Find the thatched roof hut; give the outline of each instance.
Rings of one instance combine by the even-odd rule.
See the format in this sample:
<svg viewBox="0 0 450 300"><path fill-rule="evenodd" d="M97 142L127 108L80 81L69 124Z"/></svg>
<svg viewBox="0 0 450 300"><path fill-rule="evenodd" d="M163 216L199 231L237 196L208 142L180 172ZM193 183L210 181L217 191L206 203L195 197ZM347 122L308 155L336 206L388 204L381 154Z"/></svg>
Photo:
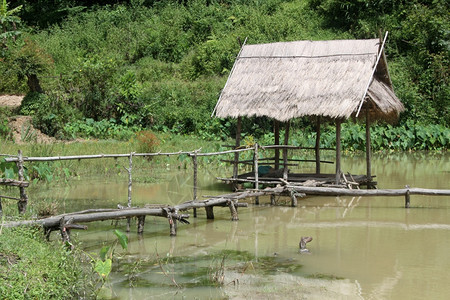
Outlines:
<svg viewBox="0 0 450 300"><path fill-rule="evenodd" d="M370 119L382 119L390 121L397 119L399 113L404 110L402 103L394 94L381 41L377 39L360 40L298 41L251 45L243 45L229 78L221 94L215 109L216 117L266 116L282 122L298 117L309 116L321 116L333 118L348 118L359 113L360 107L369 108Z"/></svg>
<svg viewBox="0 0 450 300"><path fill-rule="evenodd" d="M335 182L340 184L342 177L341 164L341 149L340 137L342 119L365 116L366 126L366 152L367 174L364 180L369 188L372 186L370 132L370 123L374 120L394 121L405 108L394 93L383 48L387 37L387 32L383 41L377 39L356 40L300 41L250 45L244 45L239 53L229 77L213 112L218 117L228 117L237 118L236 147L240 146L241 117L264 116L274 119L274 128L275 144L279 145L279 121L286 122L284 144L288 146L289 130L289 121L294 118L309 116L316 116L316 136L315 153L316 175L321 173L320 166L320 130L321 117L334 119L336 123L336 167ZM287 148L283 147L283 178L288 179L287 160ZM233 178L237 179L239 154L235 154ZM278 148L275 152L274 165L278 170L280 158Z"/></svg>

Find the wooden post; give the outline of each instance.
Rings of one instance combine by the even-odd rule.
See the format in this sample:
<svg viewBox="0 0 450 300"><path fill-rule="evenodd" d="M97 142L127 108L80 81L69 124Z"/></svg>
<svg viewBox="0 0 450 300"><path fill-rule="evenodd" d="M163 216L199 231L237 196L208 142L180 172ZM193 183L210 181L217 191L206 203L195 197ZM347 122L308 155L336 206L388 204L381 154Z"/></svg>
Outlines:
<svg viewBox="0 0 450 300"><path fill-rule="evenodd" d="M275 194L271 194L270 197L270 201L271 205L275 205L276 203L276 201Z"/></svg>
<svg viewBox="0 0 450 300"><path fill-rule="evenodd" d="M0 195L0 217L2 214L2 198Z"/></svg>
<svg viewBox="0 0 450 300"><path fill-rule="evenodd" d="M259 186L259 182L258 163L258 145L259 144L255 143L254 147L254 170L255 182L254 187L257 191ZM259 205L259 198L257 195L255 198L255 204Z"/></svg>
<svg viewBox="0 0 450 300"><path fill-rule="evenodd" d="M230 210L232 219L231 217L232 222L233 221L237 221L239 220L237 210L234 204L233 200L229 200L228 203Z"/></svg>
<svg viewBox="0 0 450 300"><path fill-rule="evenodd" d="M197 201L197 190L198 172L197 155L197 151L195 151L193 157L192 155L194 171L193 178L193 195L194 201ZM196 208L193 208L193 213L195 219L197 216L197 212Z"/></svg>
<svg viewBox="0 0 450 300"><path fill-rule="evenodd" d="M409 186L406 186L407 190L405 194L405 208L410 208L410 195Z"/></svg>
<svg viewBox="0 0 450 300"><path fill-rule="evenodd" d="M141 216L138 216L137 218L138 222L137 231L138 234L142 234L144 230L145 219L145 215Z"/></svg>
<svg viewBox="0 0 450 300"><path fill-rule="evenodd" d="M241 131L242 125L242 118L238 116L237 120L235 148L236 149L238 149L240 146ZM237 179L238 175L239 167L238 163L239 159L239 152L235 152L234 155L233 175L233 179ZM233 190L237 190L237 184L234 180L233 185Z"/></svg>
<svg viewBox="0 0 450 300"><path fill-rule="evenodd" d="M169 217L170 232L170 236L176 236L177 232L177 223L176 219L172 218L172 214L169 214L168 219Z"/></svg>
<svg viewBox="0 0 450 300"><path fill-rule="evenodd" d="M321 127L321 123L320 125L321 120L320 116L317 116L316 119L316 132L315 151L316 169L316 174L320 174L320 141Z"/></svg>
<svg viewBox="0 0 450 300"><path fill-rule="evenodd" d="M288 159L288 150L289 149L285 148L283 150L283 179L287 181L288 179L288 165L287 167ZM288 146L289 139L290 121L287 121L285 124L285 128L284 145Z"/></svg>
<svg viewBox="0 0 450 300"><path fill-rule="evenodd" d="M371 185L372 180L371 173L371 147L370 126L370 122L369 109L367 105L366 110L366 166L367 174L366 172L367 180L367 188L370 189L372 188L372 183Z"/></svg>
<svg viewBox="0 0 450 300"><path fill-rule="evenodd" d="M291 192L290 190L291 202L291 206L293 207L297 207L298 203L296 195L296 192L292 190Z"/></svg>
<svg viewBox="0 0 450 300"><path fill-rule="evenodd" d="M20 199L18 202L18 210L20 214L24 214L26 211L28 201L28 197L25 190L25 187L21 186L19 187L20 195ZM18 171L18 177L19 181L24 181L24 162L21 149L18 152L18 159L17 163Z"/></svg>
<svg viewBox="0 0 450 300"><path fill-rule="evenodd" d="M274 143L275 145L279 145L280 141L279 122L278 120L274 120ZM279 169L280 164L279 159L280 161L280 149L276 148L275 149L274 157L275 163L274 167L276 171L277 170Z"/></svg>
<svg viewBox="0 0 450 300"><path fill-rule="evenodd" d="M338 184L340 183L341 171L341 124L341 119L336 119L336 174L335 183Z"/></svg>
<svg viewBox="0 0 450 300"><path fill-rule="evenodd" d="M207 219L214 219L214 215L213 206L207 206L205 207Z"/></svg>

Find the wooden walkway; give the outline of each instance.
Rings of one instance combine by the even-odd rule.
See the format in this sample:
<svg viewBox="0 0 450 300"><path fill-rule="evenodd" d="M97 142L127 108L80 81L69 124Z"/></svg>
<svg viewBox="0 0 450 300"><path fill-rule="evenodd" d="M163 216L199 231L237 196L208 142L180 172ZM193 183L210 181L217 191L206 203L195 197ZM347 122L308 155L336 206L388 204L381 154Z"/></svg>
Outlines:
<svg viewBox="0 0 450 300"><path fill-rule="evenodd" d="M119 205L117 209L93 209L77 212L69 213L42 219L2 223L1 226L7 227L36 224L43 227L48 237L52 231L60 230L63 240L69 240L71 229L87 229L87 226L78 224L106 220L128 219L128 231L131 218L137 218L137 230L139 234L143 233L146 216L162 217L168 220L171 236L176 235L178 222L188 224L189 214L182 214L181 212L192 210L195 218L197 209L205 207L207 219L214 219L214 207L229 207L232 222L238 220L238 207L248 207L247 203L239 201L249 198L255 198L255 204L259 204L259 196L270 195L270 204L275 205L275 196L285 196L291 198L291 206L297 206L297 198L309 195L338 196L403 196L405 200L405 208L410 207L410 195L450 196L450 190L437 190L416 188L363 190L358 187L365 181L375 184L372 180L372 175L368 181L365 175L357 176L349 174L300 174L289 173L286 167L278 170L283 171L277 177L267 176L258 176L258 144L253 147L242 149L210 153L199 153L200 149L194 151L167 153L142 153L70 156L44 157L23 157L19 150L18 156L5 157L5 161L17 163L19 173L18 180L8 179L0 179L0 185L5 185L18 187L20 191L20 198L0 196L0 214L1 212L1 199L17 200L20 214L25 212L28 199L24 189L30 184L23 179L24 162L31 161L44 161L119 158L119 157L128 158L129 162L128 175L128 203L127 207ZM175 206L163 205L150 205L140 208L132 207L131 203L132 169L132 160L134 156L183 155L191 156L194 168L193 185L193 200ZM218 178L218 179L235 183L249 182L254 185L254 189L248 189L217 196L211 196L204 200L198 200L197 195L198 182L197 178L198 166L197 157L239 153L244 151L255 151L253 162L254 171L238 176L235 168L233 178ZM260 184L269 186L260 190ZM287 158L283 163L287 167ZM289 147L284 146L286 151Z"/></svg>

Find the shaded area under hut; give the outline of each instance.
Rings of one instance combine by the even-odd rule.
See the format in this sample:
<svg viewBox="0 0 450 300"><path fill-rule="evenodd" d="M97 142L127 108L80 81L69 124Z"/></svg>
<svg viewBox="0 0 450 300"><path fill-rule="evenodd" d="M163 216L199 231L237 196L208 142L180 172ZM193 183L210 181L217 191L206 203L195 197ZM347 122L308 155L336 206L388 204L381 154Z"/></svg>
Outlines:
<svg viewBox="0 0 450 300"><path fill-rule="evenodd" d="M254 172L238 175L238 165L250 161L239 161L239 153L235 153L233 177L221 179L235 184L241 182L255 182L269 185L278 182L320 186L349 187L364 185L371 189L376 186L371 170L370 124L376 121L394 122L405 107L395 95L389 73L384 48L387 36L387 32L384 39L309 41L281 42L265 44L243 45L236 59L235 63L214 110L213 115L220 118L237 118L236 142L235 149L240 147L242 117L267 117L273 120L273 127L275 139L274 156L265 159L265 163L274 166L265 174ZM350 118L366 121L366 154L367 172L363 175L344 174L341 169L341 123ZM315 148L289 146L290 120L309 116L316 125L316 137ZM321 160L320 151L325 149L320 147L321 126L325 122L333 122L336 128L335 169L335 174L322 174L321 163L330 163ZM315 151L315 174L301 174L288 172L290 162L287 151L292 149L309 149ZM280 145L280 125L285 127L284 143Z"/></svg>

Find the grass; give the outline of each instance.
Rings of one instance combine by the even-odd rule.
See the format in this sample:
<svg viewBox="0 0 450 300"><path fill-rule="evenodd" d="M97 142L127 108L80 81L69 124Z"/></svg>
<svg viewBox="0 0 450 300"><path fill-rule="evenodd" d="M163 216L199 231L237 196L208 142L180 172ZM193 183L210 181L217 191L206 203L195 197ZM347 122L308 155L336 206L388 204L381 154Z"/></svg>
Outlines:
<svg viewBox="0 0 450 300"><path fill-rule="evenodd" d="M69 252L62 244L45 242L43 233L39 228L33 227L22 227L18 228L3 228L0 232L0 294L2 299L68 299L86 297L90 290L85 285L88 274L82 267L80 263L80 256L73 252Z"/></svg>

